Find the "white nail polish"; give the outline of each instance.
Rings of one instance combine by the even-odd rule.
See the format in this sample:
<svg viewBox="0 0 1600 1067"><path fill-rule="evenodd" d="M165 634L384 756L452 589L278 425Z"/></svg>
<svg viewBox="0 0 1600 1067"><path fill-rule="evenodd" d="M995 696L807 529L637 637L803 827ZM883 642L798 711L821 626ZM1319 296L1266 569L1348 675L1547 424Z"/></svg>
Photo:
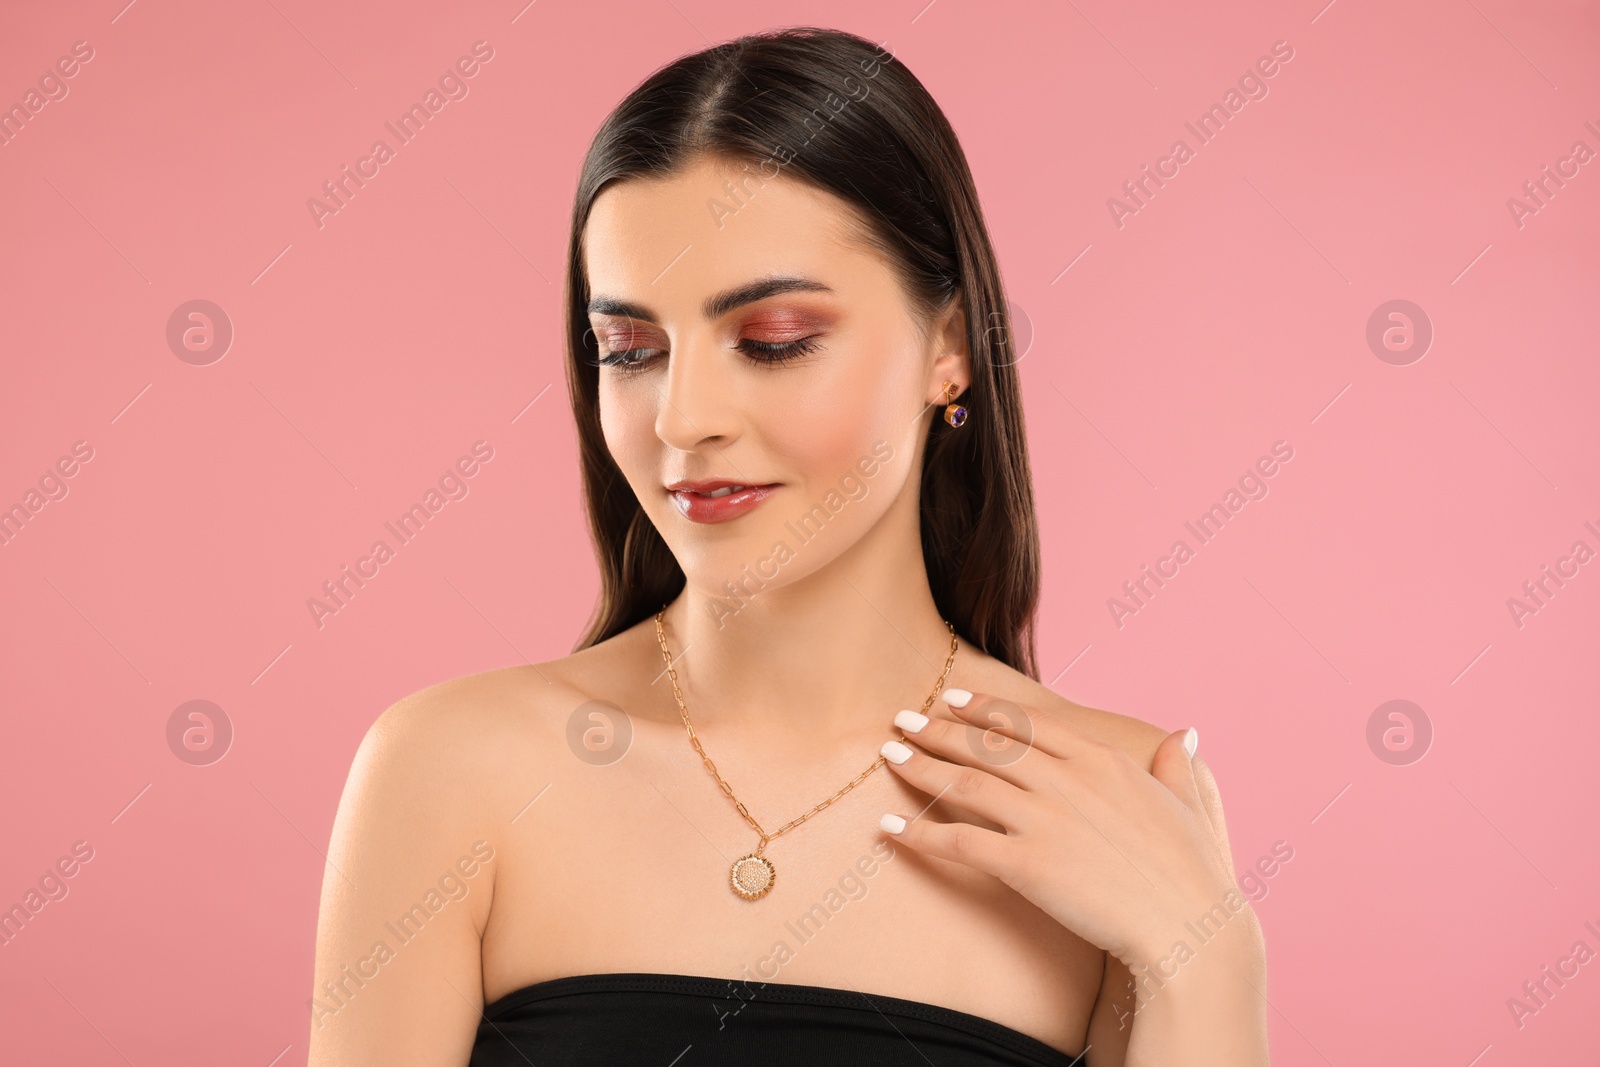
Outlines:
<svg viewBox="0 0 1600 1067"><path fill-rule="evenodd" d="M941 697L949 706L959 708L965 707L972 697L972 692L957 688L948 688L942 692Z"/></svg>
<svg viewBox="0 0 1600 1067"><path fill-rule="evenodd" d="M928 717L916 711L906 709L897 712L894 718L894 724L907 733L918 733L926 726L929 721Z"/></svg>
<svg viewBox="0 0 1600 1067"><path fill-rule="evenodd" d="M880 829L893 834L900 834L906 826L906 819L894 814L884 814L880 820Z"/></svg>
<svg viewBox="0 0 1600 1067"><path fill-rule="evenodd" d="M895 764L902 764L910 758L913 750L898 741L891 740L884 743L880 750L882 755Z"/></svg>
<svg viewBox="0 0 1600 1067"><path fill-rule="evenodd" d="M1192 727L1187 730L1184 736L1182 744L1187 754L1192 758L1197 748L1198 739L1197 730Z"/></svg>

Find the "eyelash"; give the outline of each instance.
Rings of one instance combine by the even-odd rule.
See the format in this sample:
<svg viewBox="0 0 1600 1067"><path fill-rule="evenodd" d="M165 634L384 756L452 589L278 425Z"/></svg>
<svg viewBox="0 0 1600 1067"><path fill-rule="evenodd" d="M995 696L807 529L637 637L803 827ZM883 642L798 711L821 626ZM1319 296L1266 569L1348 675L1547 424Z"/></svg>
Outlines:
<svg viewBox="0 0 1600 1067"><path fill-rule="evenodd" d="M750 339L742 339L736 346L756 363L768 366L774 366L797 359L814 351L819 346L814 336L790 342L780 343L763 342ZM590 362L598 366L615 368L620 373L635 373L649 365L649 361L630 360L625 358L640 352L658 351L646 348L636 348L609 353Z"/></svg>

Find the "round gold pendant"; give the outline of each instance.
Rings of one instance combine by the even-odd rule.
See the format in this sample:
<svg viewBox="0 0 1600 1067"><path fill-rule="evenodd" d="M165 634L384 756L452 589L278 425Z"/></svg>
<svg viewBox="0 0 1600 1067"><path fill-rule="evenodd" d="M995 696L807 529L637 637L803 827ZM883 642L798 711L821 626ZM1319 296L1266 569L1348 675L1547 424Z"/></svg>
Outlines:
<svg viewBox="0 0 1600 1067"><path fill-rule="evenodd" d="M734 891L746 899L756 899L766 894L775 884L776 871L772 864L762 856L751 854L738 859L732 866L730 872L730 883Z"/></svg>

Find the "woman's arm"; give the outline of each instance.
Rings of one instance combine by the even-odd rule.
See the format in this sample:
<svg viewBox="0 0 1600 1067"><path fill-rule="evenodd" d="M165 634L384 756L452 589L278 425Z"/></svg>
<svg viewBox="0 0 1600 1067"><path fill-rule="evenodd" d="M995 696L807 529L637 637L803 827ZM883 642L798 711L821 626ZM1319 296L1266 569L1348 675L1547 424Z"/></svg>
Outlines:
<svg viewBox="0 0 1600 1067"><path fill-rule="evenodd" d="M1145 977L1136 977L1138 1006L1127 1051L1126 1067L1222 1063L1241 1064L1268 1064L1265 952L1262 930L1254 910L1235 890L1232 899L1217 899L1208 913L1196 915L1175 937L1173 947L1138 969ZM1215 780L1205 762L1196 756L1192 763L1198 794L1229 871L1233 869L1223 810Z"/></svg>
<svg viewBox="0 0 1600 1067"><path fill-rule="evenodd" d="M1137 1005L1131 973L1127 965L1107 952L1104 974L1097 999L1092 1009L1086 1035L1085 1063L1091 1067L1124 1067Z"/></svg>
<svg viewBox="0 0 1600 1067"><path fill-rule="evenodd" d="M388 709L369 730L357 752L337 811L322 889L310 1016L310 1067L466 1064L481 1016L481 936L488 918L495 873L495 841L475 813L482 811L469 757L476 747L464 702L448 683L407 698Z"/></svg>
<svg viewBox="0 0 1600 1067"><path fill-rule="evenodd" d="M1138 1067L1143 1064L1183 1064L1196 1049L1232 1049L1220 1062L1267 1064L1264 943L1258 918L1247 903L1234 912L1221 900L1210 921L1178 933L1172 947L1134 970L1108 953L1106 973L1088 1028L1088 1067ZM1227 868L1232 869L1231 853L1219 791L1207 765L1197 755L1192 761L1198 793ZM1186 951L1173 951L1181 940ZM1202 944L1196 930L1208 938Z"/></svg>

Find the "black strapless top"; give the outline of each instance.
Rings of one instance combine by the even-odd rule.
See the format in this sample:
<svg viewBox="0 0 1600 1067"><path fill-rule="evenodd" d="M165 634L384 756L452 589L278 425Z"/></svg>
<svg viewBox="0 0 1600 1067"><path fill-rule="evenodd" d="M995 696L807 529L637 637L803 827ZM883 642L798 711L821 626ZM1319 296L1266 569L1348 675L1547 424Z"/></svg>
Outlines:
<svg viewBox="0 0 1600 1067"><path fill-rule="evenodd" d="M568 976L523 987L488 1005L477 1032L468 1067L695 1067L760 1064L764 1067L846 1067L857 1064L953 1067L1081 1067L1083 1057L1070 1057L1028 1035L976 1015L915 1001L815 985L741 982L704 976L631 972Z"/></svg>

